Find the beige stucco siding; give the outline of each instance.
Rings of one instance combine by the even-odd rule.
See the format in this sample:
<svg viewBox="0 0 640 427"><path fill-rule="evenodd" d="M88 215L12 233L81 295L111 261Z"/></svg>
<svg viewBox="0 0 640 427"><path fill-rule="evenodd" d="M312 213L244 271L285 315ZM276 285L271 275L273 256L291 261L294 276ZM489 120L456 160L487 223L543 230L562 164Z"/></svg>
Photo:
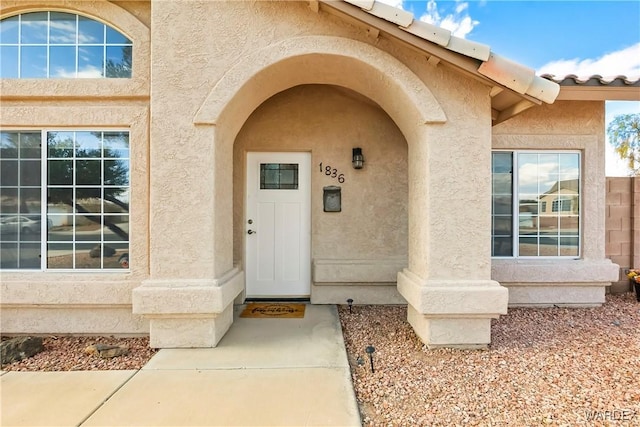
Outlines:
<svg viewBox="0 0 640 427"><path fill-rule="evenodd" d="M217 175L227 173L206 168L206 163L214 154L212 150L227 150L227 142L217 142L226 139L235 139L234 128L217 129L216 142L205 126L193 127L192 122L216 82L222 78L230 65L261 50L272 53L264 48L294 37L313 35L333 35L358 40L387 52L399 59L415 73L433 93L443 109L448 122L427 135L403 135L411 139L429 139L420 150L440 151L439 162L451 165L439 169L451 173L448 177L432 176L433 184L447 182L454 185L454 192L477 180L458 167L465 159L488 160L490 110L488 88L471 79L452 73L450 69L428 65L425 58L383 39L371 39L365 30L326 14L312 12L304 2L271 3L267 2L192 2L193 7L184 9L177 2L159 2L152 7L155 33L152 138L162 149L152 151L153 181L164 181L166 193L177 194L173 208L167 203L158 203L160 210L155 212L159 221L168 222L170 217L180 216L185 223L200 223L200 230L166 230L167 239L154 245L159 262L152 261L152 271L169 277L184 274L203 276L218 275L231 268L234 260L219 252L213 257L214 249L200 236L215 232L220 227L205 217L212 208ZM431 224L423 229L434 234L430 237L451 245L450 233L455 233L454 228L441 228L440 221L452 211L465 209L465 197L488 197L487 190L463 197L453 197L446 185L435 184L429 189L434 200L451 199L447 212L439 212L428 217ZM279 81L296 80L305 84L305 74L297 74L293 65L276 73L263 73L261 84L277 86ZM324 69L318 60L318 66L326 76L336 73L358 78L347 62L327 61ZM249 116L265 99L254 99L253 104L234 100L234 120ZM440 252L427 253L426 248L416 243L416 256L422 264L427 258L434 267L444 265ZM189 254L181 265L169 265L165 260L178 241L184 243L183 253ZM211 25L202 23L203 31L176 33L172 27L193 26L193 22L203 22L203 17L211 17ZM483 243L472 249L460 242L461 253L474 251L466 260L479 258L476 253L488 253L488 243ZM479 214L473 219L478 222L477 233L486 234L488 220ZM343 147L347 152L341 161L348 161L350 148L358 145L347 141ZM236 233L234 259L240 260L239 237ZM166 159L178 159L181 166L169 168ZM367 83L374 92L383 81L371 81ZM486 260L482 266L476 264L473 269L490 269ZM225 16L224 22L213 23L216 16ZM401 132L415 132L412 128L403 125ZM180 193L177 185L194 191ZM227 184L226 177L219 176L217 182ZM350 257L366 256L366 253L351 253ZM314 251L327 251L314 244ZM180 73L175 73L175 64L180 64ZM425 237L415 233L415 241ZM393 116L394 120L403 120L402 116Z"/></svg>
<svg viewBox="0 0 640 427"><path fill-rule="evenodd" d="M492 128L490 87L481 77L463 73L442 61L429 61L425 53L350 20L312 9L307 2L229 1L43 1L37 2L3 1L1 17L33 9L64 10L94 17L124 32L134 42L132 79L3 79L0 83L2 129L79 128L129 129L131 136L131 268L129 272L92 273L10 272L2 280L3 332L150 333L155 347L214 347L232 323L233 303L244 300L245 154L251 151L303 151L311 153L311 213L312 303L343 303L348 296L361 303L409 303L409 320L424 341L436 345L484 346L490 341L490 319L506 313L507 291L497 281L510 285L517 300L544 302L550 298L597 304L610 267L604 261L604 217L598 214L604 195L604 104L564 102L535 108ZM574 149L583 152L582 260L554 261L492 260L490 256L491 149ZM322 204L323 186L342 186L342 213L325 213ZM352 148L362 147L366 166L361 170L352 169ZM342 183L324 174L319 164L345 175Z"/></svg>
<svg viewBox="0 0 640 427"><path fill-rule="evenodd" d="M131 312L132 290L149 277L149 204L148 160L149 152L150 31L147 25L150 12L150 2L136 2L125 9L109 2L57 2L44 0L39 2L17 1L3 1L0 14L3 18L14 14L37 10L56 10L80 14L107 23L128 36L133 42L133 78L127 79L0 79L0 127L4 130L116 129L129 131L131 164L130 241L130 270L126 272L113 271L107 272L5 271L1 273L2 332L120 334L148 334L148 322Z"/></svg>
<svg viewBox="0 0 640 427"><path fill-rule="evenodd" d="M369 100L347 89L324 85L305 85L281 93L268 100L253 113L237 137L234 147L234 258L239 265L243 261L245 177L245 153L249 151L308 151L312 153L311 187L312 217L312 258L317 259L376 259L401 258L406 264L407 250L407 144L394 122L376 105ZM342 213L324 213L322 202L323 186L338 185L342 190ZM365 157L365 167L361 170L352 169L351 160L353 147L361 147ZM325 166L331 166L344 176L344 184L324 174Z"/></svg>
<svg viewBox="0 0 640 427"><path fill-rule="evenodd" d="M605 209L604 204L606 188L604 166L605 141L604 134L604 102L598 101L589 102L558 101L554 104L542 106L527 111L493 128L493 149L531 150L579 150L582 154L581 201L581 258L574 260L523 260L493 259L492 277L510 288L510 304L515 305L562 303L573 304L598 304L604 301L604 287L610 284L617 274L617 267L605 258ZM586 290L580 294L579 288Z"/></svg>

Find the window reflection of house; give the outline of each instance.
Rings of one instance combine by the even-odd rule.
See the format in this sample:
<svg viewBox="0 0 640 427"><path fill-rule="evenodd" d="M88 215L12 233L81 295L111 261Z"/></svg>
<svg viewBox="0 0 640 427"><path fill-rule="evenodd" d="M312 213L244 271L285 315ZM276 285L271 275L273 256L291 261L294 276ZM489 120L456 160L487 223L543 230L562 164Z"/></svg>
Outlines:
<svg viewBox="0 0 640 427"><path fill-rule="evenodd" d="M492 231L493 247L493 257L578 257L580 252L579 206L580 202L580 153L567 151L549 152L524 151L496 151L493 155L493 227ZM510 210L503 205L515 198L517 202L517 214L512 215ZM517 164L517 183L513 186L511 170ZM512 228L506 227L510 222ZM517 194L512 196L511 191ZM517 241L515 245L510 244Z"/></svg>
<svg viewBox="0 0 640 427"><path fill-rule="evenodd" d="M579 200L579 179L571 179L569 180L557 181L550 190L540 197L540 205L541 209L540 214L540 230L556 230L560 224L561 229L565 234L570 230L577 234L578 230Z"/></svg>
<svg viewBox="0 0 640 427"><path fill-rule="evenodd" d="M563 215L577 215L579 211L579 199L578 195L579 184L577 179L570 179L572 180L557 181L555 185L550 190L540 197L540 214L542 215L556 213Z"/></svg>

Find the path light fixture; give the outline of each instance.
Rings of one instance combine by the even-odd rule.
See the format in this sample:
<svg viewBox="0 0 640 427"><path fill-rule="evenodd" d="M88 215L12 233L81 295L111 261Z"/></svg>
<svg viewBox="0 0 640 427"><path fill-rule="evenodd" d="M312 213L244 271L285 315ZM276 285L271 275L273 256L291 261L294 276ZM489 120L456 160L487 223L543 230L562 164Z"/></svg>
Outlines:
<svg viewBox="0 0 640 427"><path fill-rule="evenodd" d="M352 313L352 309L353 299L349 298L348 300L347 298L347 302L349 307L349 311L350 315Z"/></svg>
<svg viewBox="0 0 640 427"><path fill-rule="evenodd" d="M371 346L367 346L365 350L366 352L369 356L371 367L371 372L373 373L375 372L374 368L373 359L373 353L375 352L375 348L374 347L370 345Z"/></svg>
<svg viewBox="0 0 640 427"><path fill-rule="evenodd" d="M358 148L353 148L352 153L352 162L354 169L363 169L364 159L361 148L357 147Z"/></svg>

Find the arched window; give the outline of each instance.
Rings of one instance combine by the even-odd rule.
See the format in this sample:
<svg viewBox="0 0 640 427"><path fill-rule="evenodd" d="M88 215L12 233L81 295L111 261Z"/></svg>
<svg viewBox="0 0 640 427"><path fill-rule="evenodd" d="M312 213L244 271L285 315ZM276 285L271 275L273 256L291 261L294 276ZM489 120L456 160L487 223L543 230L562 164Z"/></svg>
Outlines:
<svg viewBox="0 0 640 427"><path fill-rule="evenodd" d="M131 78L132 70L132 42L120 32L105 24L84 16L61 12L43 11L26 13L6 18L0 21L0 78Z"/></svg>

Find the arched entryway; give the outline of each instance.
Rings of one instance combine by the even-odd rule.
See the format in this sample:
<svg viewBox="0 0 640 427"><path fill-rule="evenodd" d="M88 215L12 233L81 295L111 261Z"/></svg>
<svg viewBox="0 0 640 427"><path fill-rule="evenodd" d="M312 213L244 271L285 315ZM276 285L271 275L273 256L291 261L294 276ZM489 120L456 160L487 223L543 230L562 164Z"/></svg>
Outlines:
<svg viewBox="0 0 640 427"><path fill-rule="evenodd" d="M343 303L350 297L359 304L404 302L396 287L396 273L407 265L408 172L406 140L392 119L373 101L343 86L313 84L296 86L274 95L257 108L247 120L236 138L234 149L234 264L244 266L247 297L307 297L314 303ZM286 182L283 189L263 188L257 196L258 181L246 177L254 170L248 169L247 159L255 155L288 158L303 155L309 156L310 170L298 171L295 163L296 179L300 178L301 185L289 186ZM274 200L281 198L292 199L297 192L307 192L310 206L303 219L298 204L288 204L274 209ZM325 191L339 191L340 205L337 209L324 205ZM364 168L355 170L351 162L354 147L360 148L365 157ZM310 239L302 251L298 246L303 237L296 232L300 223L308 223ZM276 214L296 217L272 226ZM303 172L308 174L310 185L303 188ZM290 249L290 254L279 259L275 255ZM257 203L265 210L261 213L255 208ZM283 172L283 177L294 176L292 172ZM262 221L252 216L257 214L265 216ZM285 229L274 235L274 228ZM301 260L298 255L307 255L307 260ZM299 281L302 285L297 289L293 285ZM257 197L268 199L258 203Z"/></svg>
<svg viewBox="0 0 640 427"><path fill-rule="evenodd" d="M454 123L448 122L442 107L424 82L393 56L368 44L344 38L325 36L309 36L285 40L242 58L216 84L194 118L195 143L203 146L211 157L213 174L207 181L212 197L212 209L203 220L209 231L211 264L205 267L214 279L193 281L193 285L209 302L206 309L199 304L186 308L199 323L198 336L205 335L204 344L191 346L214 346L230 326L233 301L244 291L244 279L241 266L234 266L233 149L237 136L251 114L267 100L286 90L303 85L328 85L349 90L374 102L392 119L407 143L408 183L407 269L398 274L398 290L409 304L409 320L420 337L430 345L486 345L490 339L490 319L507 310L507 290L490 280L489 215L485 215L491 188L474 183L489 182L490 164L490 109L470 111L474 116L465 117L458 110ZM158 316L158 324L164 324L165 340L171 340L172 323ZM186 329L189 316L182 310L179 328ZM140 288L157 286L172 287L151 280ZM485 123L488 128L473 126L468 123ZM151 320L153 343L154 317L146 313ZM473 268L473 277L469 272L464 266Z"/></svg>
<svg viewBox="0 0 640 427"><path fill-rule="evenodd" d="M233 146L237 135L251 113L270 97L287 89L304 84L323 84L343 87L360 94L378 104L395 122L407 141L411 153L411 146L419 146L426 138L426 125L446 122L445 114L437 101L425 84L403 64L390 55L362 42L337 37L317 36L290 39L261 50L239 62L218 82L196 115L194 122L197 126L206 126L212 129L215 148L214 167L218 178L215 191L218 208L215 213L216 223L216 242L233 242L231 224L233 200L231 166L233 162ZM233 265L232 245L225 246L215 250L220 264L219 271L228 271Z"/></svg>

